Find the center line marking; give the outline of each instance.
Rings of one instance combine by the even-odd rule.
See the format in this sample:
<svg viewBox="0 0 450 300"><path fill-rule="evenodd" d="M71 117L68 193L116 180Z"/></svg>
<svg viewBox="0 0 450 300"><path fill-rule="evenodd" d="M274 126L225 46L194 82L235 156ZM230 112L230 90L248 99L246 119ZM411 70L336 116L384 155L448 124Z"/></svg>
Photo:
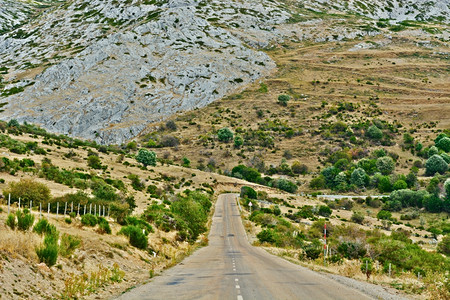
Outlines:
<svg viewBox="0 0 450 300"><path fill-rule="evenodd" d="M240 289L240 286L238 285L236 285L236 289Z"/></svg>
<svg viewBox="0 0 450 300"><path fill-rule="evenodd" d="M240 280L236 278L235 281L238 282Z"/></svg>
<svg viewBox="0 0 450 300"><path fill-rule="evenodd" d="M237 300L243 300L243 297L240 295L238 295L237 298Z"/></svg>

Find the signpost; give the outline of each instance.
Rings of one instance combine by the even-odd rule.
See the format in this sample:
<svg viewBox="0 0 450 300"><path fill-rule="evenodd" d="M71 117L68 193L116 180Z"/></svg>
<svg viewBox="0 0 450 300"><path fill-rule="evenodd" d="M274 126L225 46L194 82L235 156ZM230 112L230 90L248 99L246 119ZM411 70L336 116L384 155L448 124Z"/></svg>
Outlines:
<svg viewBox="0 0 450 300"><path fill-rule="evenodd" d="M249 207L249 211L251 215L252 211L251 213L252 206L252 202L250 201L248 205Z"/></svg>

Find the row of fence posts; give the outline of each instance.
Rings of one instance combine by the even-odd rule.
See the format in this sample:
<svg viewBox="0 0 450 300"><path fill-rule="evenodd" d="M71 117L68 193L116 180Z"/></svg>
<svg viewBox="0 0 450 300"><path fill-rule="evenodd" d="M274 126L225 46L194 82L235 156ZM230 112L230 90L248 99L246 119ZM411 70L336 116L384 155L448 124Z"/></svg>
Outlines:
<svg viewBox="0 0 450 300"><path fill-rule="evenodd" d="M94 204L94 207L91 202L88 207L85 203L84 210L78 202L77 212L77 216L80 216L80 207L85 215L88 209L89 214L92 214L92 208L94 208L94 214L99 216L106 217L104 216L110 217L110 206L107 207L107 212L105 206L99 205ZM8 200L8 215L11 211L11 196L9 193ZM47 212L47 218L50 218L50 213L51 205L52 204L48 203ZM42 203L39 203L39 218L43 217L42 216ZM68 202L65 202L64 211L64 218L67 214L67 206ZM59 213L59 202L57 202L56 216L58 219ZM70 207L70 213L74 213L74 206L72 201ZM19 197L18 205L18 209L21 209L21 200ZM30 200L29 209L32 213L32 200ZM26 207L22 204L24 208Z"/></svg>

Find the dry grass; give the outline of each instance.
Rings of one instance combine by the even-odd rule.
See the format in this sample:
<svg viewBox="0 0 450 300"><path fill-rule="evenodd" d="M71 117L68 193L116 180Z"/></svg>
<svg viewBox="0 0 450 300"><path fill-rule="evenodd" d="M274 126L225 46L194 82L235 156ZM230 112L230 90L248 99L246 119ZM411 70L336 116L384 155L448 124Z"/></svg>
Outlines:
<svg viewBox="0 0 450 300"><path fill-rule="evenodd" d="M1 252L13 258L20 258L22 257L32 261L37 261L37 256L35 251L35 247L39 245L41 241L40 237L33 233L29 232L22 232L17 230L13 231L6 227L2 224L0 227L0 252Z"/></svg>

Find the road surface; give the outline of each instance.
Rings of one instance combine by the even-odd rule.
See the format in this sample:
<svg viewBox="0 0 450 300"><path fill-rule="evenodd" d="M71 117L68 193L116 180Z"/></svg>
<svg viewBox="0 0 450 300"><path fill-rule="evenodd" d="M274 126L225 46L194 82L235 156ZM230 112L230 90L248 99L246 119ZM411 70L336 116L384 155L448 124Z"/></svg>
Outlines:
<svg viewBox="0 0 450 300"><path fill-rule="evenodd" d="M261 249L250 245L245 234L234 194L224 194L218 197L209 238L209 246L200 249L176 266L166 271L160 276L156 277L149 283L134 289L117 298L121 300L140 299L222 299L239 300L256 299L260 300L267 299L347 299L373 299L366 295L315 272L272 255Z"/></svg>

